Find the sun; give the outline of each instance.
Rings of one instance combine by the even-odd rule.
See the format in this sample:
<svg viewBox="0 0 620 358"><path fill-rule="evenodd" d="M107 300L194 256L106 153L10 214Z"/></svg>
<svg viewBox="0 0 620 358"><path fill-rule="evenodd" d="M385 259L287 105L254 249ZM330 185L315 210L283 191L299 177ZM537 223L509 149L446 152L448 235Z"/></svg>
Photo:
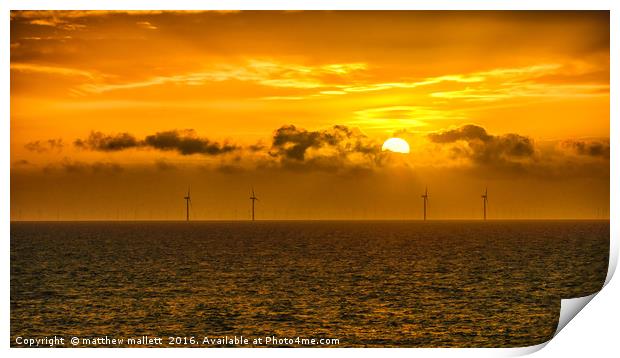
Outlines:
<svg viewBox="0 0 620 358"><path fill-rule="evenodd" d="M399 153L409 153L410 149L409 145L405 140L400 138L393 137L388 139L384 142L384 143L382 147L382 151L389 151Z"/></svg>

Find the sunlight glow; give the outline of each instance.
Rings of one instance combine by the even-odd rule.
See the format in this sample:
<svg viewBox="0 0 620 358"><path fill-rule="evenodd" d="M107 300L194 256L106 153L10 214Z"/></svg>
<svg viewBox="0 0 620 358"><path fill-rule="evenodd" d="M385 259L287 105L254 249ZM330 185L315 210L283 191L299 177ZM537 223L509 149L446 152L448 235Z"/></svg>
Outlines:
<svg viewBox="0 0 620 358"><path fill-rule="evenodd" d="M384 143L382 147L382 151L389 151L399 153L409 153L410 149L409 145L405 140L400 138L393 137L388 139L384 142Z"/></svg>

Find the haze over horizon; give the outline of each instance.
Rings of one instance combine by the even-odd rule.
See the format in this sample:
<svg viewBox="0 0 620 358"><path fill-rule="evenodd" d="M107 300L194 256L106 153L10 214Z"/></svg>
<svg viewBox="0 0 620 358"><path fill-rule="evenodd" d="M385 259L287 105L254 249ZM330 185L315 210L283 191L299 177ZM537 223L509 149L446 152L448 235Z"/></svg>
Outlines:
<svg viewBox="0 0 620 358"><path fill-rule="evenodd" d="M489 219L609 219L609 11L302 11L298 12L252 11L232 12L124 11L11 11L11 220L182 220L185 215L184 194L191 184L194 219L201 220L248 219L250 206L249 193L253 185L259 198L256 219L421 219L424 187L429 186L429 219L479 219L482 215L481 192L489 187ZM392 136L408 142L410 153L381 151L382 143Z"/></svg>

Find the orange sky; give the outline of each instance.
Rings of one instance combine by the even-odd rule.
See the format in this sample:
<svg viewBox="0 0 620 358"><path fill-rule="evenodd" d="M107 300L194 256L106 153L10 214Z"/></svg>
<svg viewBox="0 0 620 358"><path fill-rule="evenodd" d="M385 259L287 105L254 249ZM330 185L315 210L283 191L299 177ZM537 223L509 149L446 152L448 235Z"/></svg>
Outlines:
<svg viewBox="0 0 620 358"><path fill-rule="evenodd" d="M296 12L189 12L26 11L11 13L11 209L12 219L182 219L183 192L189 183L194 187L196 217L204 219L247 218L249 187L254 185L263 197L261 218L418 218L421 211L419 193L429 184L433 207L429 216L437 218L479 218L480 192L488 185L494 218L575 218L608 217L609 205L609 12L558 11L470 12L376 11ZM409 141L411 153L405 155L379 151L384 140L395 135Z"/></svg>

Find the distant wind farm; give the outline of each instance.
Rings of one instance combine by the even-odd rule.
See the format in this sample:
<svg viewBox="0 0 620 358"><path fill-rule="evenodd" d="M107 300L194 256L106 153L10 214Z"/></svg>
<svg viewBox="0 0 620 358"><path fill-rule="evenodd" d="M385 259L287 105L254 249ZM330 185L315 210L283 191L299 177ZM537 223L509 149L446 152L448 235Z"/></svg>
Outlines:
<svg viewBox="0 0 620 358"><path fill-rule="evenodd" d="M251 208L249 212L250 214L247 219L252 221L256 221L256 203L259 199L257 198L253 187L251 189L250 204ZM428 210L429 196L428 187L426 187L423 195L421 195L423 202L423 216L419 219L426 221L428 217ZM482 220L487 220L488 191L488 188L486 188L482 196L483 201L482 208ZM184 198L186 205L185 215L186 221L190 221L190 208L192 204L190 194L190 190L188 186L187 194ZM279 218L274 216L269 219L272 220L282 220L287 218ZM237 219L235 216L235 220ZM196 220L197 218L193 219Z"/></svg>

